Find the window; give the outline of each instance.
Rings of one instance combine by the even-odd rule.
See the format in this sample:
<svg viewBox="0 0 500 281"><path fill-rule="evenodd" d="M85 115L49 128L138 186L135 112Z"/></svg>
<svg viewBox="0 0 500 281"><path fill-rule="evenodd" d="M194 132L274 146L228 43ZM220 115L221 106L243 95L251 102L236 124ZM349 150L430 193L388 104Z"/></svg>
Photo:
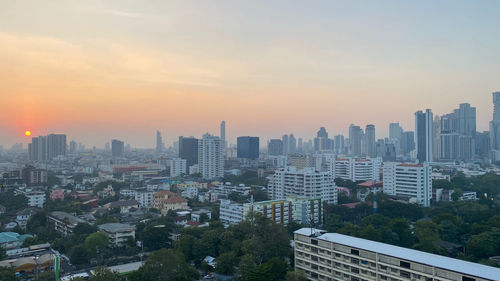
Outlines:
<svg viewBox="0 0 500 281"><path fill-rule="evenodd" d="M400 261L400 266L404 268L410 269L411 266L410 263L404 261Z"/></svg>
<svg viewBox="0 0 500 281"><path fill-rule="evenodd" d="M464 276L462 277L462 281L476 281L476 279Z"/></svg>
<svg viewBox="0 0 500 281"><path fill-rule="evenodd" d="M359 255L359 250L353 249L351 249L351 254L356 255L360 256Z"/></svg>
<svg viewBox="0 0 500 281"><path fill-rule="evenodd" d="M314 245L318 245L318 240L314 239L311 239L311 244Z"/></svg>
<svg viewBox="0 0 500 281"><path fill-rule="evenodd" d="M402 270L400 272L400 276L406 278L410 279L408 278L410 278L410 273Z"/></svg>

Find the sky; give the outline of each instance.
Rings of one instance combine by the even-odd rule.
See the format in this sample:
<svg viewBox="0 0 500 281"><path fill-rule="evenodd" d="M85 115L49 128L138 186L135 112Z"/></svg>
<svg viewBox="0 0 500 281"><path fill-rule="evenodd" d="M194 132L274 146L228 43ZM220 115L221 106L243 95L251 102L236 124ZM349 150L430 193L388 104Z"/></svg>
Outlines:
<svg viewBox="0 0 500 281"><path fill-rule="evenodd" d="M487 130L493 109L491 93L500 89L500 1L404 1L356 1L279 1L171 1L149 0L84 1L0 0L0 145L7 147L17 142L30 142L23 132L30 129L34 136L52 133L67 133L68 139L101 148L112 139L120 139L134 147L153 147L157 128L169 145L180 136L200 136L207 132L218 135L220 121L226 120L226 133L231 142L240 135L261 136L261 142L288 133L308 139L314 137L319 127L324 126L332 137L338 133L347 134L350 123L360 125L375 124L378 138L387 136L389 122L399 121L406 130L414 130L414 111L430 108L438 115L448 113L465 101L477 108L477 130Z"/></svg>

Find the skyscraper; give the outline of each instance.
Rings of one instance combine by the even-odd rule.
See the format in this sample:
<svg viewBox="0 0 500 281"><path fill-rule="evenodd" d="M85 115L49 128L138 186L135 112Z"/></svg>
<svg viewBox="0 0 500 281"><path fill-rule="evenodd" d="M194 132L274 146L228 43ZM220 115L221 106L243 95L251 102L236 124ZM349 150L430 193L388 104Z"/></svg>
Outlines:
<svg viewBox="0 0 500 281"><path fill-rule="evenodd" d="M404 131L401 138L401 152L404 156L405 155L409 153L415 149L415 141L414 132L412 131Z"/></svg>
<svg viewBox="0 0 500 281"><path fill-rule="evenodd" d="M288 134L287 136L286 134L282 136L283 151L283 155L288 155L289 151L289 139Z"/></svg>
<svg viewBox="0 0 500 281"><path fill-rule="evenodd" d="M159 153L163 150L163 143L161 134L159 130L157 130L156 133L156 152Z"/></svg>
<svg viewBox="0 0 500 281"><path fill-rule="evenodd" d="M220 137L205 134L202 139L198 140L198 167L199 171L204 179L215 179L220 178L224 176L224 144Z"/></svg>
<svg viewBox="0 0 500 281"><path fill-rule="evenodd" d="M124 142L119 140L113 139L111 143L112 156L115 157L123 157L124 155Z"/></svg>
<svg viewBox="0 0 500 281"><path fill-rule="evenodd" d="M221 140L225 143L226 141L226 134L225 130L226 125L225 120L223 120L220 125L220 136Z"/></svg>
<svg viewBox="0 0 500 281"><path fill-rule="evenodd" d="M416 145L417 159L420 163L429 162L433 161L433 114L430 109L426 109L426 112L418 111L415 114L415 141Z"/></svg>
<svg viewBox="0 0 500 281"><path fill-rule="evenodd" d="M268 154L274 156L284 155L283 154L283 141L279 139L271 139L268 144Z"/></svg>
<svg viewBox="0 0 500 281"><path fill-rule="evenodd" d="M197 139L193 137L184 137L180 136L179 139L178 146L179 144L179 158L187 160L186 161L187 168L198 163L198 139Z"/></svg>
<svg viewBox="0 0 500 281"><path fill-rule="evenodd" d="M40 161L51 160L58 156L65 156L67 148L66 139L66 134L51 134L47 136L41 136L32 138L32 143L28 145L28 155L30 160L35 161Z"/></svg>
<svg viewBox="0 0 500 281"><path fill-rule="evenodd" d="M334 137L334 141L335 151L336 154L345 154L345 141L344 136L339 134Z"/></svg>
<svg viewBox="0 0 500 281"><path fill-rule="evenodd" d="M493 119L490 123L490 142L491 150L495 151L500 150L500 92L495 92L491 95L493 95L493 102L494 106Z"/></svg>
<svg viewBox="0 0 500 281"><path fill-rule="evenodd" d="M372 157L376 157L376 142L375 125L366 125L365 134L366 134L365 139L366 151L368 156Z"/></svg>
<svg viewBox="0 0 500 281"><path fill-rule="evenodd" d="M350 150L350 154L353 156L361 156L361 143L362 133L363 135L362 129L358 126L351 124L349 128L349 132Z"/></svg>
<svg viewBox="0 0 500 281"><path fill-rule="evenodd" d="M333 149L332 144L332 140L328 139L328 134L325 128L321 127L317 134L316 138L314 140L314 150L317 151L331 150Z"/></svg>
<svg viewBox="0 0 500 281"><path fill-rule="evenodd" d="M293 134L290 134L288 138L288 142L289 146L288 151L289 154L293 154L296 153L296 148L297 144L296 143L296 139Z"/></svg>
<svg viewBox="0 0 500 281"><path fill-rule="evenodd" d="M438 161L441 157L441 120L439 116L435 116L433 123L433 161Z"/></svg>
<svg viewBox="0 0 500 281"><path fill-rule="evenodd" d="M254 159L258 159L259 157L259 137L242 136L237 138L237 158Z"/></svg>
<svg viewBox="0 0 500 281"><path fill-rule="evenodd" d="M452 113L441 116L440 129L440 137L441 141L440 145L441 157L439 158L451 161L460 160L466 161L471 159L475 154L476 122L476 109L465 103L460 105L459 108L454 110Z"/></svg>

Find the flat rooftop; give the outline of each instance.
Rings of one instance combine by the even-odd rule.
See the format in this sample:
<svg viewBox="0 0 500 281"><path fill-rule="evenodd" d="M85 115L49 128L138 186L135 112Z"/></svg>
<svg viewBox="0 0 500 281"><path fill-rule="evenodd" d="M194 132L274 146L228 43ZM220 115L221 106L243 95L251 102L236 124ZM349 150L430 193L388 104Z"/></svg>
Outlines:
<svg viewBox="0 0 500 281"><path fill-rule="evenodd" d="M311 237L311 233L316 233L318 239L332 242L377 253L423 264L447 270L492 280L500 280L500 269L480 264L428 253L383 243L368 240L335 233L327 233L323 230L307 228L301 228L294 233Z"/></svg>

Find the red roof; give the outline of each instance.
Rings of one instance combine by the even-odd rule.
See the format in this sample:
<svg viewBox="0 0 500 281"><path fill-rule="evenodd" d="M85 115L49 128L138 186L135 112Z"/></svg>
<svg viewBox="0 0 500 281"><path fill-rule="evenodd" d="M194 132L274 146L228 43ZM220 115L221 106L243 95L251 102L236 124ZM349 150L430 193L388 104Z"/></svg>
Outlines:
<svg viewBox="0 0 500 281"><path fill-rule="evenodd" d="M423 165L419 164L412 164L402 163L404 164L399 164L396 166L405 167L423 167Z"/></svg>
<svg viewBox="0 0 500 281"><path fill-rule="evenodd" d="M372 188L373 186L373 181L365 181L367 182L360 183L356 186L361 187L365 187ZM376 187L381 187L383 186L383 182L381 181L376 181Z"/></svg>

